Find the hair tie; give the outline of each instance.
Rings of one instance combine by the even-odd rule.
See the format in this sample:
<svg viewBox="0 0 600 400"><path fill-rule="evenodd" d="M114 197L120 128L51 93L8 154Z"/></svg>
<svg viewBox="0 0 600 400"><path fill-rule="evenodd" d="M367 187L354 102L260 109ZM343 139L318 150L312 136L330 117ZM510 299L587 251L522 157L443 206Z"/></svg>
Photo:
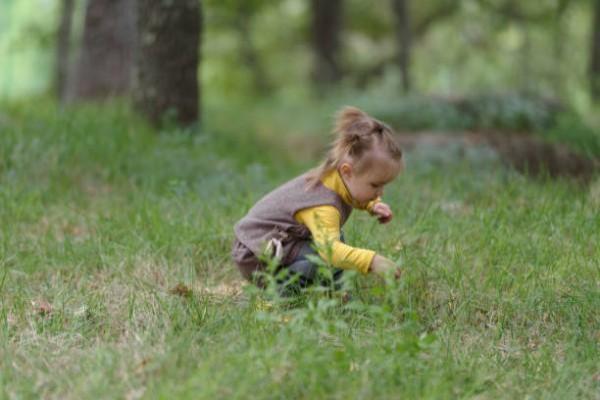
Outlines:
<svg viewBox="0 0 600 400"><path fill-rule="evenodd" d="M353 144L360 142L361 137L359 133L354 133L356 132L349 134L349 141L352 145Z"/></svg>

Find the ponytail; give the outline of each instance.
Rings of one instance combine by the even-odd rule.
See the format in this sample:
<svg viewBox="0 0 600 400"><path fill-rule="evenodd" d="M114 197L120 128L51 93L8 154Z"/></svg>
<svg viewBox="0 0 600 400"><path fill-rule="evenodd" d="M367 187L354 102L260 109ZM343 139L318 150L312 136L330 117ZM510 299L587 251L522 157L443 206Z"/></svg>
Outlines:
<svg viewBox="0 0 600 400"><path fill-rule="evenodd" d="M326 158L321 165L311 171L308 176L308 186L313 187L326 175L339 166L343 160L348 158L358 162L368 150L372 149L376 141L381 145L391 158L398 161L402 160L402 150L393 138L394 132L389 126L375 119L356 107L346 106L336 114L333 131L335 138L331 145Z"/></svg>

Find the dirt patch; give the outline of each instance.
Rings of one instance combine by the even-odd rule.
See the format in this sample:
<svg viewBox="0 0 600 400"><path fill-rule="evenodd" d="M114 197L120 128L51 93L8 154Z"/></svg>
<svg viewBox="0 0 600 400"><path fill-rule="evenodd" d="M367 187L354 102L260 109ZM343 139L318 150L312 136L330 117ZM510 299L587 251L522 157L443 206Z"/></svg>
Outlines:
<svg viewBox="0 0 600 400"><path fill-rule="evenodd" d="M170 289L169 290L170 294L186 298L192 297L194 293L221 298L238 297L242 295L244 288L248 283L246 281L236 280L235 281L223 282L213 286L199 285L195 285L193 288L182 283L179 283Z"/></svg>
<svg viewBox="0 0 600 400"><path fill-rule="evenodd" d="M410 150L418 146L430 146L443 148L450 146L460 146L464 147L477 146L487 146L494 150L500 157L504 161L519 171L526 174L536 176L548 173L552 177L569 177L589 181L600 169L600 160L595 160L588 158L573 151L563 144L549 143L539 138L523 134L508 135L508 134L464 132L449 133L441 132L416 132L398 134L397 139L403 148Z"/></svg>
<svg viewBox="0 0 600 400"><path fill-rule="evenodd" d="M242 295L245 287L248 283L247 281L237 280L233 280L235 281L223 282L213 286L197 285L194 289L199 293L220 298L238 297Z"/></svg>
<svg viewBox="0 0 600 400"><path fill-rule="evenodd" d="M518 136L500 137L493 135L488 139L491 146L498 152L501 157L519 171L535 175L546 173L553 177L570 177L589 181L595 173L599 170L600 164L599 160L593 160L570 150L566 145L545 142L536 137Z"/></svg>

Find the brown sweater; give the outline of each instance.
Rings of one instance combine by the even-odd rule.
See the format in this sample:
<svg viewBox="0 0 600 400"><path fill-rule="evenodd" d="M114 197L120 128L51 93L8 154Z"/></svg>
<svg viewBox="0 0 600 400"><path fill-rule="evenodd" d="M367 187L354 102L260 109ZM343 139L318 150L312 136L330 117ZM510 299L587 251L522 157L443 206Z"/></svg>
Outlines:
<svg viewBox="0 0 600 400"><path fill-rule="evenodd" d="M307 188L307 173L291 180L269 193L256 203L245 216L234 227L236 238L256 256L263 254L267 248L267 244L274 239L281 242L281 253L279 254L281 261L284 265L289 263L296 257L299 245L312 237L307 227L297 222L294 217L298 211L315 206L330 205L336 207L340 213L342 227L352 212L352 207L344 202L339 195L319 182L312 188ZM275 255L269 249L269 255Z"/></svg>

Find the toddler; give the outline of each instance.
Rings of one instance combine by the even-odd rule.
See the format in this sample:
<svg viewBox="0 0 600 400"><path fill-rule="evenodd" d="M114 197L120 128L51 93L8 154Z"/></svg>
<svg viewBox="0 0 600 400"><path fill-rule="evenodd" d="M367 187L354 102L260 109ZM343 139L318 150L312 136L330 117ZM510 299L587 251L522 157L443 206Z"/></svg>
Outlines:
<svg viewBox="0 0 600 400"><path fill-rule="evenodd" d="M254 274L265 270L264 256L275 258L278 266L276 272L286 271L286 282L294 282L295 287L306 287L316 282L318 267L307 256L317 254L330 265L334 266L333 277L337 283L344 270L353 269L365 274L372 273L382 275L392 271L399 278L400 271L395 263L371 250L352 247L344 243L341 228L348 219L353 209L365 210L385 224L391 220L393 215L389 206L380 200L385 186L394 180L403 169L402 150L395 141L390 127L354 107L345 107L336 116L334 132L336 136L325 161L318 167L285 183L260 199L235 226L235 240L232 251L233 258L243 276L261 286L265 283Z"/></svg>

